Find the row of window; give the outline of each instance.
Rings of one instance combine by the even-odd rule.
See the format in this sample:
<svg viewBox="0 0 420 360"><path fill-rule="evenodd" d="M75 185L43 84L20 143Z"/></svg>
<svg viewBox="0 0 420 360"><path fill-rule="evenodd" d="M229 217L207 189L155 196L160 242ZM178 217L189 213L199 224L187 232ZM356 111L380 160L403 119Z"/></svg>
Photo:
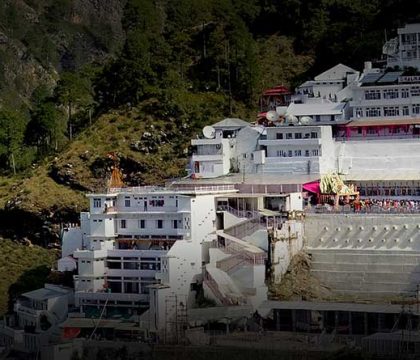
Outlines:
<svg viewBox="0 0 420 360"><path fill-rule="evenodd" d="M410 107L407 105L402 107L396 106L374 107L368 107L364 110L361 108L355 108L355 117L362 117L364 116L369 117L392 116L410 116ZM411 107L411 113L416 115L420 114L420 104L412 104Z"/></svg>
<svg viewBox="0 0 420 360"><path fill-rule="evenodd" d="M278 132L280 133L276 133L276 139L299 139L303 139L301 138L307 139L311 138L314 139L318 138L318 132L304 133L305 134L297 132L295 133L284 133Z"/></svg>
<svg viewBox="0 0 420 360"><path fill-rule="evenodd" d="M165 205L164 196L153 196L151 200L147 201L147 198L139 198L135 197L134 199L136 200L143 200L143 202L145 209L147 209L147 205L149 205L153 207L162 207ZM96 208L101 208L102 206L102 199L100 198L94 198L93 201L93 207ZM127 196L126 196L124 200L124 203L125 207L131 207L131 198ZM176 199L175 204L175 206L178 206L178 199ZM113 206L115 206L115 200L113 200ZM174 198L172 195L170 198ZM138 201L138 205L140 202Z"/></svg>
<svg viewBox="0 0 420 360"><path fill-rule="evenodd" d="M410 88L396 89L386 89L382 90L376 89L370 90L366 90L364 94L365 96L365 100L380 100L381 98L386 99L395 99L400 97L403 98L409 98L411 92L411 96L420 96L420 87L414 86Z"/></svg>
<svg viewBox="0 0 420 360"><path fill-rule="evenodd" d="M170 220L172 230L173 229L177 229L182 227L182 220ZM164 220L160 219L156 219L158 220L154 220L155 228L161 229L164 228ZM145 219L141 219L137 221L137 227L141 229L145 229L146 227L146 221ZM127 228L127 220L121 218L120 223L120 228L124 229ZM148 222L154 221L152 220L148 220Z"/></svg>
<svg viewBox="0 0 420 360"><path fill-rule="evenodd" d="M319 156L319 152L320 153L318 149L308 150L303 150L297 149L299 150L287 150L289 151L283 150L278 150L277 153L277 157L299 157L306 156L304 157L315 156Z"/></svg>

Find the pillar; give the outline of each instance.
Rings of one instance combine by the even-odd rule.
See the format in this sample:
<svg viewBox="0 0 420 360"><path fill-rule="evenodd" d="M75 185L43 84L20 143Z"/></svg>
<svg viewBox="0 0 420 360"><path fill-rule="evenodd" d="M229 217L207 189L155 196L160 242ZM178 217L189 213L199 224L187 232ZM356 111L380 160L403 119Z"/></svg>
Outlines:
<svg viewBox="0 0 420 360"><path fill-rule="evenodd" d="M294 309L292 309L292 331L295 332L296 332L296 310Z"/></svg>
<svg viewBox="0 0 420 360"><path fill-rule="evenodd" d="M368 335L368 315L365 311L364 316L364 335Z"/></svg>
<svg viewBox="0 0 420 360"><path fill-rule="evenodd" d="M273 310L275 311L276 321L276 330L279 331L280 331L280 311L282 310L278 309Z"/></svg>

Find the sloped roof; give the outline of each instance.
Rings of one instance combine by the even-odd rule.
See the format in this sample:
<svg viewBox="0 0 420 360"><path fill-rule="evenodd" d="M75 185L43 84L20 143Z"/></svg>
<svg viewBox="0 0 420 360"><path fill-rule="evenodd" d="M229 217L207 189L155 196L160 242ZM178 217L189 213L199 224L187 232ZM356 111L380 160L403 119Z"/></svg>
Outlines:
<svg viewBox="0 0 420 360"><path fill-rule="evenodd" d="M40 301L65 295L63 292L56 291L52 289L42 288L22 294L22 296L31 299Z"/></svg>
<svg viewBox="0 0 420 360"><path fill-rule="evenodd" d="M325 80L338 79L342 79L345 75L347 73L354 73L358 72L354 69L350 67L340 63L318 75L313 79L316 80Z"/></svg>
<svg viewBox="0 0 420 360"><path fill-rule="evenodd" d="M250 126L250 123L247 122L238 118L227 118L223 120L216 123L212 125L215 128L227 128L231 129L235 128L235 129L244 127L249 126Z"/></svg>
<svg viewBox="0 0 420 360"><path fill-rule="evenodd" d="M325 102L323 103L311 103L299 104L291 103L288 108L287 113L291 114L295 116L303 116L326 115L337 115L342 114L344 108L346 104L345 103Z"/></svg>

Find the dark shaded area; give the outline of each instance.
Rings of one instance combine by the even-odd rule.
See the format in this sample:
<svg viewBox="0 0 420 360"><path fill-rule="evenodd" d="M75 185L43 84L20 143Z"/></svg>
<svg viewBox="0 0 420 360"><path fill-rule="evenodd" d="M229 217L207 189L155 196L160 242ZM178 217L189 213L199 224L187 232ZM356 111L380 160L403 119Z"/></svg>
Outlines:
<svg viewBox="0 0 420 360"><path fill-rule="evenodd" d="M40 266L24 272L18 279L15 283L10 286L8 290L8 308L10 312L13 311L13 306L18 297L23 293L41 288L43 288L50 273L50 268L46 266Z"/></svg>

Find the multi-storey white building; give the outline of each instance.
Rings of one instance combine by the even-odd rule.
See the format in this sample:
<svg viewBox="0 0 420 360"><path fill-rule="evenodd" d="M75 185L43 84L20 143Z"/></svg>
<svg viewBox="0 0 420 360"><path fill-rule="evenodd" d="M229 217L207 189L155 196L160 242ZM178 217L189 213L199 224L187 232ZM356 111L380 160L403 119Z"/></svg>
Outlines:
<svg viewBox="0 0 420 360"><path fill-rule="evenodd" d="M214 239L216 215L215 208L215 195L236 191L230 186L221 186L217 188L208 188L176 190L149 187L112 189L106 193L88 195L90 202L90 213L82 213L81 230L71 228L65 233L63 242L68 253L73 251L73 256L77 261L77 274L75 278L75 299L82 311L97 307L105 303L108 308L116 307L125 308L147 307L149 302L149 286L162 280L176 287L177 282L165 275L172 268L171 276L176 276L178 272L183 276L182 285L177 287L180 293L185 293L185 287L189 287L195 276L200 275L202 258L201 243ZM183 251L178 251L180 245L173 246L179 242L183 244ZM155 278L157 272L161 274L159 280ZM80 236L74 236L73 232L77 232ZM189 250L183 255L185 248ZM188 257L188 264L184 261Z"/></svg>
<svg viewBox="0 0 420 360"><path fill-rule="evenodd" d="M204 138L191 140L193 151L191 161L191 170L196 178L211 178L226 175L230 172L238 172L244 165L250 157L256 146L259 135L259 128L251 127L249 123L239 119L226 119L206 128L211 132L205 134Z"/></svg>
<svg viewBox="0 0 420 360"><path fill-rule="evenodd" d="M419 69L420 67L420 24L408 24L397 30L398 35L397 38L392 39L385 44L383 48L383 52L387 57L387 67L398 67L402 69L406 67L413 67Z"/></svg>
<svg viewBox="0 0 420 360"><path fill-rule="evenodd" d="M347 98L349 94L347 90L349 86L358 80L359 76L359 72L343 64L337 64L337 65L316 76L313 80L306 81L296 89L296 95L292 97L292 101L302 101L302 95L305 95L310 98L319 98L326 99L337 102L340 102Z"/></svg>
<svg viewBox="0 0 420 360"><path fill-rule="evenodd" d="M262 150L266 153L265 164L261 168L261 172L266 173L274 172L275 173L314 174L322 174L333 170L335 166L335 148L330 126L281 126L266 128L266 136L259 140L259 144Z"/></svg>

